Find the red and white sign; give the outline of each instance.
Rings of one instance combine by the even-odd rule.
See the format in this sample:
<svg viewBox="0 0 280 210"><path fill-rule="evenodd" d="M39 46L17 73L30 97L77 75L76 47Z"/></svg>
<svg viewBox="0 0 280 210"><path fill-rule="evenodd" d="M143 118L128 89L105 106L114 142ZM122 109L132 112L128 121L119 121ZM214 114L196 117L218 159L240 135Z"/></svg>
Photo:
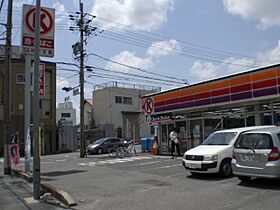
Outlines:
<svg viewBox="0 0 280 210"><path fill-rule="evenodd" d="M39 94L40 96L44 96L45 94L45 64L41 63L40 62L39 69Z"/></svg>
<svg viewBox="0 0 280 210"><path fill-rule="evenodd" d="M50 8L41 8L40 17L40 56L51 57L55 56L54 55L54 30L55 14L55 10ZM27 54L32 55L34 54L35 44L35 23L36 9L34 5L23 5L23 11L22 34L22 54Z"/></svg>
<svg viewBox="0 0 280 210"><path fill-rule="evenodd" d="M152 99L153 98L147 98L144 102L143 107L145 114L150 114L154 112L154 103Z"/></svg>

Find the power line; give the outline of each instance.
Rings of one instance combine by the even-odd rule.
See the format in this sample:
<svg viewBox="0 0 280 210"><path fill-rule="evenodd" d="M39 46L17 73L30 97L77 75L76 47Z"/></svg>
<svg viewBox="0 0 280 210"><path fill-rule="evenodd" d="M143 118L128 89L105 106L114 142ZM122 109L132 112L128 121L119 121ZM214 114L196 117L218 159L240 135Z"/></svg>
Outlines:
<svg viewBox="0 0 280 210"><path fill-rule="evenodd" d="M100 71L112 72L117 74L121 74L135 77L148 79L158 81L160 81L158 80L174 84L176 83L177 84L186 84L183 82L177 82L172 80L164 79L160 79L153 77L151 77L140 75L124 72L119 71L110 69L106 69L101 67L91 66L87 65L86 68L95 69L102 70Z"/></svg>
<svg viewBox="0 0 280 210"><path fill-rule="evenodd" d="M120 72L113 70L112 70L107 69L102 71L109 72L110 72L110 74L97 72L90 72L86 71L85 73L89 74L88 75L88 77L95 76L100 78L111 79L115 79L129 81L136 81L138 84L139 82L146 83L151 83L151 80L153 80L153 83L158 84L165 85L178 86L178 83L174 82L172 83L168 82L162 82L162 80L157 78L151 78L143 79L146 78L140 75L139 74L137 78L131 78L130 76L134 77L134 75L128 75L124 72ZM63 71L76 72L77 70L70 69L64 68L57 68L58 71ZM72 78L79 75L75 74L70 76L68 77L70 78ZM124 75L125 76L116 75L112 75L115 74L115 73ZM66 78L61 79L63 80L59 80L57 81L62 81L68 79ZM102 70L98 68L95 68L95 70ZM140 78L142 79L139 79Z"/></svg>
<svg viewBox="0 0 280 210"><path fill-rule="evenodd" d="M149 35L149 36L142 34L140 35L134 32L136 31L128 29L127 29L124 31L117 27L111 26L108 30L104 30L110 32L115 32L120 34L123 36L129 36L125 34L130 34L133 38L147 41L148 40L150 42L159 42L166 41L166 39L174 39L174 38L162 35L155 34L161 39L154 37L155 33L148 32L152 35ZM188 42L183 41L181 40L175 39L177 42L181 44L181 46L186 46L188 50L190 49L204 51L221 55L228 56L236 56L240 57L253 58L253 57L247 55L243 55L238 53L230 52L218 49L215 49L201 45L196 44ZM102 25L99 23L98 23L98 24Z"/></svg>
<svg viewBox="0 0 280 210"><path fill-rule="evenodd" d="M150 74L167 78L177 80L181 82L185 82L186 85L186 81L184 79L180 79L175 77L161 74L153 72L148 71L141 68L136 67L126 64L115 61L108 58L106 58L102 56L98 55L94 53L90 53L87 55L92 55L104 60L108 61L112 63L118 64L118 65L133 69L139 71Z"/></svg>
<svg viewBox="0 0 280 210"><path fill-rule="evenodd" d="M104 18L100 17L95 17L98 19L100 19L104 21L114 23L116 25L120 25L124 27L126 32L129 31L129 32L134 31L130 29L133 28L135 32L135 30L140 31L146 34L152 35L158 37L166 39L171 39L173 38L165 35L164 35L151 32L146 31L141 29L136 29L132 26L127 25L120 23ZM231 52L224 51L219 49L210 48L202 45L191 43L176 39L179 42L190 45L203 48L210 50L217 51L229 54L233 54L244 57L249 57L251 56L239 54ZM216 41L218 41L217 38Z"/></svg>
<svg viewBox="0 0 280 210"><path fill-rule="evenodd" d="M226 64L231 65L245 67L253 68L251 67L258 67L255 65L246 65L238 64L231 62L227 62L222 60L214 59L209 58L197 55L189 54L191 53L182 52L178 54L178 55L189 58L192 58L204 60L216 63ZM123 43L130 44L128 45L136 46L144 48L150 47L144 44L139 43L130 41L129 40L125 40L111 36L107 35L98 35L106 39L117 41ZM155 49L161 50L163 50L159 48L157 48ZM168 52L167 50L164 51Z"/></svg>

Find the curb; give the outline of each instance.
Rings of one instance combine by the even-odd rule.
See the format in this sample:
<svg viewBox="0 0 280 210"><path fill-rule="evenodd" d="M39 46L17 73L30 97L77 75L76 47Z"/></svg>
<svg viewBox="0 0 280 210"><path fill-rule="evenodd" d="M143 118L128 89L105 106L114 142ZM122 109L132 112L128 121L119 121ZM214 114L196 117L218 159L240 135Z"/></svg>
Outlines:
<svg viewBox="0 0 280 210"><path fill-rule="evenodd" d="M69 207L76 206L77 204L71 196L66 192L60 189L58 189L54 186L50 184L45 182L41 182L41 189L45 192L51 193L56 199L65 205ZM21 178L29 183L32 183L33 181L33 177L20 170L12 169L12 174L17 177Z"/></svg>
<svg viewBox="0 0 280 210"><path fill-rule="evenodd" d="M21 170L11 169L12 170L12 174L17 177L21 178L29 183L32 183L33 181L33 177L22 171Z"/></svg>
<svg viewBox="0 0 280 210"><path fill-rule="evenodd" d="M77 204L71 196L66 192L62 190L58 189L52 185L48 183L44 182L41 183L41 188L43 191L51 193L54 197L65 205L69 207L76 206Z"/></svg>

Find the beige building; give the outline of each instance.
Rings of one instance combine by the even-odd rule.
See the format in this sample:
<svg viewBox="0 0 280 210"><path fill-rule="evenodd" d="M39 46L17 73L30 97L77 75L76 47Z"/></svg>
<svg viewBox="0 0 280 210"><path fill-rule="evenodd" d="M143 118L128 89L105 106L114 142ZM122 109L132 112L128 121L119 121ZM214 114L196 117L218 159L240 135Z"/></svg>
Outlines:
<svg viewBox="0 0 280 210"><path fill-rule="evenodd" d="M89 130L93 128L93 123L94 125L93 118L93 100L91 99L85 99L84 102L84 123L86 130Z"/></svg>
<svg viewBox="0 0 280 210"><path fill-rule="evenodd" d="M40 97L40 116L41 120L40 122L43 129L43 140L42 147L44 154L49 154L54 152L57 150L56 135L56 64L51 62L40 61L45 64L45 95ZM24 96L25 94L24 89L25 79L24 75L25 69L25 60L21 58L13 58L11 68L11 124L10 129L11 129L10 133L18 132L19 136L20 151L23 155L24 147ZM3 104L3 79L4 78L0 77L0 108ZM3 131L1 125L0 132L0 154L3 150ZM5 68L5 60L0 58L0 69L1 75ZM31 110L32 113L32 107Z"/></svg>

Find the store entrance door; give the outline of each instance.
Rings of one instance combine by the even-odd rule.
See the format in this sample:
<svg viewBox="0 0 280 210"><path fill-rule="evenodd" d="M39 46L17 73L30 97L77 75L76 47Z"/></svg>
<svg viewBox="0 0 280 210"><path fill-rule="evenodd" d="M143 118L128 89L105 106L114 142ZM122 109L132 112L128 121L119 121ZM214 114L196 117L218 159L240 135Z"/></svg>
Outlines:
<svg viewBox="0 0 280 210"><path fill-rule="evenodd" d="M161 132L162 130L161 135L162 135L161 138L160 146L161 148L161 153L164 154L168 154L170 153L171 145L169 140L169 136L170 132L174 129L174 123L169 123L171 124L162 124L161 127Z"/></svg>

